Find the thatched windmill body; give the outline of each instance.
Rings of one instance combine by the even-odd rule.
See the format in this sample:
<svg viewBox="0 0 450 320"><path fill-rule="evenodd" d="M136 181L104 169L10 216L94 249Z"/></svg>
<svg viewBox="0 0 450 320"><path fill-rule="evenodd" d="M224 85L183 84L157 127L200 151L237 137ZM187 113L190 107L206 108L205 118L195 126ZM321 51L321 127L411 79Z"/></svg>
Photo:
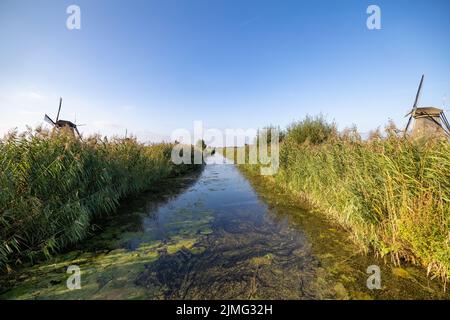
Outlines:
<svg viewBox="0 0 450 320"><path fill-rule="evenodd" d="M60 120L59 117L61 109L62 103L62 98L60 98L60 101L58 111L56 118L56 121L53 121L46 113L44 119L44 120L51 125L56 129L58 130L63 128L74 134L76 133L79 137L81 140L81 135L78 129L76 124L70 121L66 120ZM82 125L77 125L80 126Z"/></svg>
<svg viewBox="0 0 450 320"><path fill-rule="evenodd" d="M411 134L412 138L422 137L441 136L445 136L450 139L450 125L442 109L434 107L418 107L418 101L420 96L424 78L423 74L418 89L416 96L414 104L412 110L405 116L410 116L404 132L406 134L413 120L413 124Z"/></svg>

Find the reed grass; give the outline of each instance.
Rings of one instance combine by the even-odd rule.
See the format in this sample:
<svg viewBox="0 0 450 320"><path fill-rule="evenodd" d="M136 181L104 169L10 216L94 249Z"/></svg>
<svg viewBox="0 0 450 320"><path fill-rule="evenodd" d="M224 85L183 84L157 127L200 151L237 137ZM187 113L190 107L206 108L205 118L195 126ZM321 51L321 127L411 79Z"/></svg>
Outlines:
<svg viewBox="0 0 450 320"><path fill-rule="evenodd" d="M38 258L49 257L54 253L85 238L91 232L91 220L100 214L114 212L121 198L145 190L164 178L186 172L194 169L194 165L173 165L170 160L172 144L165 143L146 146L137 142L134 138L108 140L99 136L91 136L82 141L67 132L52 133L39 128L21 133L11 132L0 141L0 269L9 270L12 266L25 261L33 261Z"/></svg>
<svg viewBox="0 0 450 320"><path fill-rule="evenodd" d="M430 275L440 277L446 285L450 274L450 143L446 140L431 139L417 140L405 139L391 123L383 134L378 131L372 133L368 139L363 140L355 129L349 129L339 134L334 123L328 123L320 116L292 124L287 130L280 147L280 170L274 178L278 185L307 200L349 231L352 239L364 251L372 250L378 255L384 258L390 258L396 265L406 261L424 266Z"/></svg>

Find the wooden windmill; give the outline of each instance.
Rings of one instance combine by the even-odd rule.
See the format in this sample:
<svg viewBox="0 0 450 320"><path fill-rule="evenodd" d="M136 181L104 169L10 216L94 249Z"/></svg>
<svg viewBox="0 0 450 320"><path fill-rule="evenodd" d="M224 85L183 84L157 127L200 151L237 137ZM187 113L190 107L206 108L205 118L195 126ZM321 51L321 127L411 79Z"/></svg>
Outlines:
<svg viewBox="0 0 450 320"><path fill-rule="evenodd" d="M420 95L424 78L423 74L421 79L412 110L405 116L409 116L408 122L404 131L405 135L406 134L413 119L414 119L411 135L414 138L418 137L445 136L450 138L450 125L442 109L434 107L418 107L418 102Z"/></svg>
<svg viewBox="0 0 450 320"><path fill-rule="evenodd" d="M58 111L56 118L56 121L53 121L46 113L44 119L44 120L51 125L56 129L58 130L63 128L68 130L68 131L73 133L75 136L75 131L78 136L81 140L81 135L78 129L76 124L70 121L66 120L60 120L59 117L61 109L62 103L62 98L60 98L60 101ZM80 126L82 125L77 125Z"/></svg>

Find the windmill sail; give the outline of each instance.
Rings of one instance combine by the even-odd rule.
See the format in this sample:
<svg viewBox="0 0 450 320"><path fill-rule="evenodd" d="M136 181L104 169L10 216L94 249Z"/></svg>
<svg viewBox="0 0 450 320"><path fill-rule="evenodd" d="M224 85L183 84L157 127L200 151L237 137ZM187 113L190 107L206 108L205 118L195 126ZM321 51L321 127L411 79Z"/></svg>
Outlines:
<svg viewBox="0 0 450 320"><path fill-rule="evenodd" d="M418 89L416 95L412 110L404 117L409 116L410 116L409 118L406 126L404 131L405 135L406 133L416 112L418 103L422 88L424 77L424 75L422 75Z"/></svg>
<svg viewBox="0 0 450 320"><path fill-rule="evenodd" d="M81 135L77 128L77 126L75 126L74 129L78 135L81 140Z"/></svg>
<svg viewBox="0 0 450 320"><path fill-rule="evenodd" d="M57 124L46 114L45 113L44 121L45 121L51 125L54 126Z"/></svg>
<svg viewBox="0 0 450 320"><path fill-rule="evenodd" d="M413 113L417 108L417 106L421 91L424 78L424 75L422 75L418 90L416 96L412 111Z"/></svg>
<svg viewBox="0 0 450 320"><path fill-rule="evenodd" d="M62 103L62 97L60 97L60 101L57 115L56 120L56 122L58 122L61 109Z"/></svg>

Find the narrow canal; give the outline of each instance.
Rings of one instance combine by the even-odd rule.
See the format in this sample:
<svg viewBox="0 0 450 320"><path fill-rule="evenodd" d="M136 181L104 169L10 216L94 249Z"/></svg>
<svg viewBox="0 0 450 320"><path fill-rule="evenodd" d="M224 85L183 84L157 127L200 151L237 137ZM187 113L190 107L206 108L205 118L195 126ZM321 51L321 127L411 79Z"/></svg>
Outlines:
<svg viewBox="0 0 450 320"><path fill-rule="evenodd" d="M200 173L167 181L156 189L124 202L117 213L104 218L94 235L75 248L46 262L23 268L14 273L0 278L0 298L5 299L372 299L449 298L438 281L428 279L423 269L410 266L395 267L375 258L372 254L364 255L348 240L348 234L325 220L321 214L306 210L272 187L263 179L242 173L233 164L219 164L227 161L216 154ZM367 286L367 268L372 265L381 267L381 289L370 290ZM66 271L69 266L78 266L81 272L81 289L69 290L66 283L70 275Z"/></svg>

